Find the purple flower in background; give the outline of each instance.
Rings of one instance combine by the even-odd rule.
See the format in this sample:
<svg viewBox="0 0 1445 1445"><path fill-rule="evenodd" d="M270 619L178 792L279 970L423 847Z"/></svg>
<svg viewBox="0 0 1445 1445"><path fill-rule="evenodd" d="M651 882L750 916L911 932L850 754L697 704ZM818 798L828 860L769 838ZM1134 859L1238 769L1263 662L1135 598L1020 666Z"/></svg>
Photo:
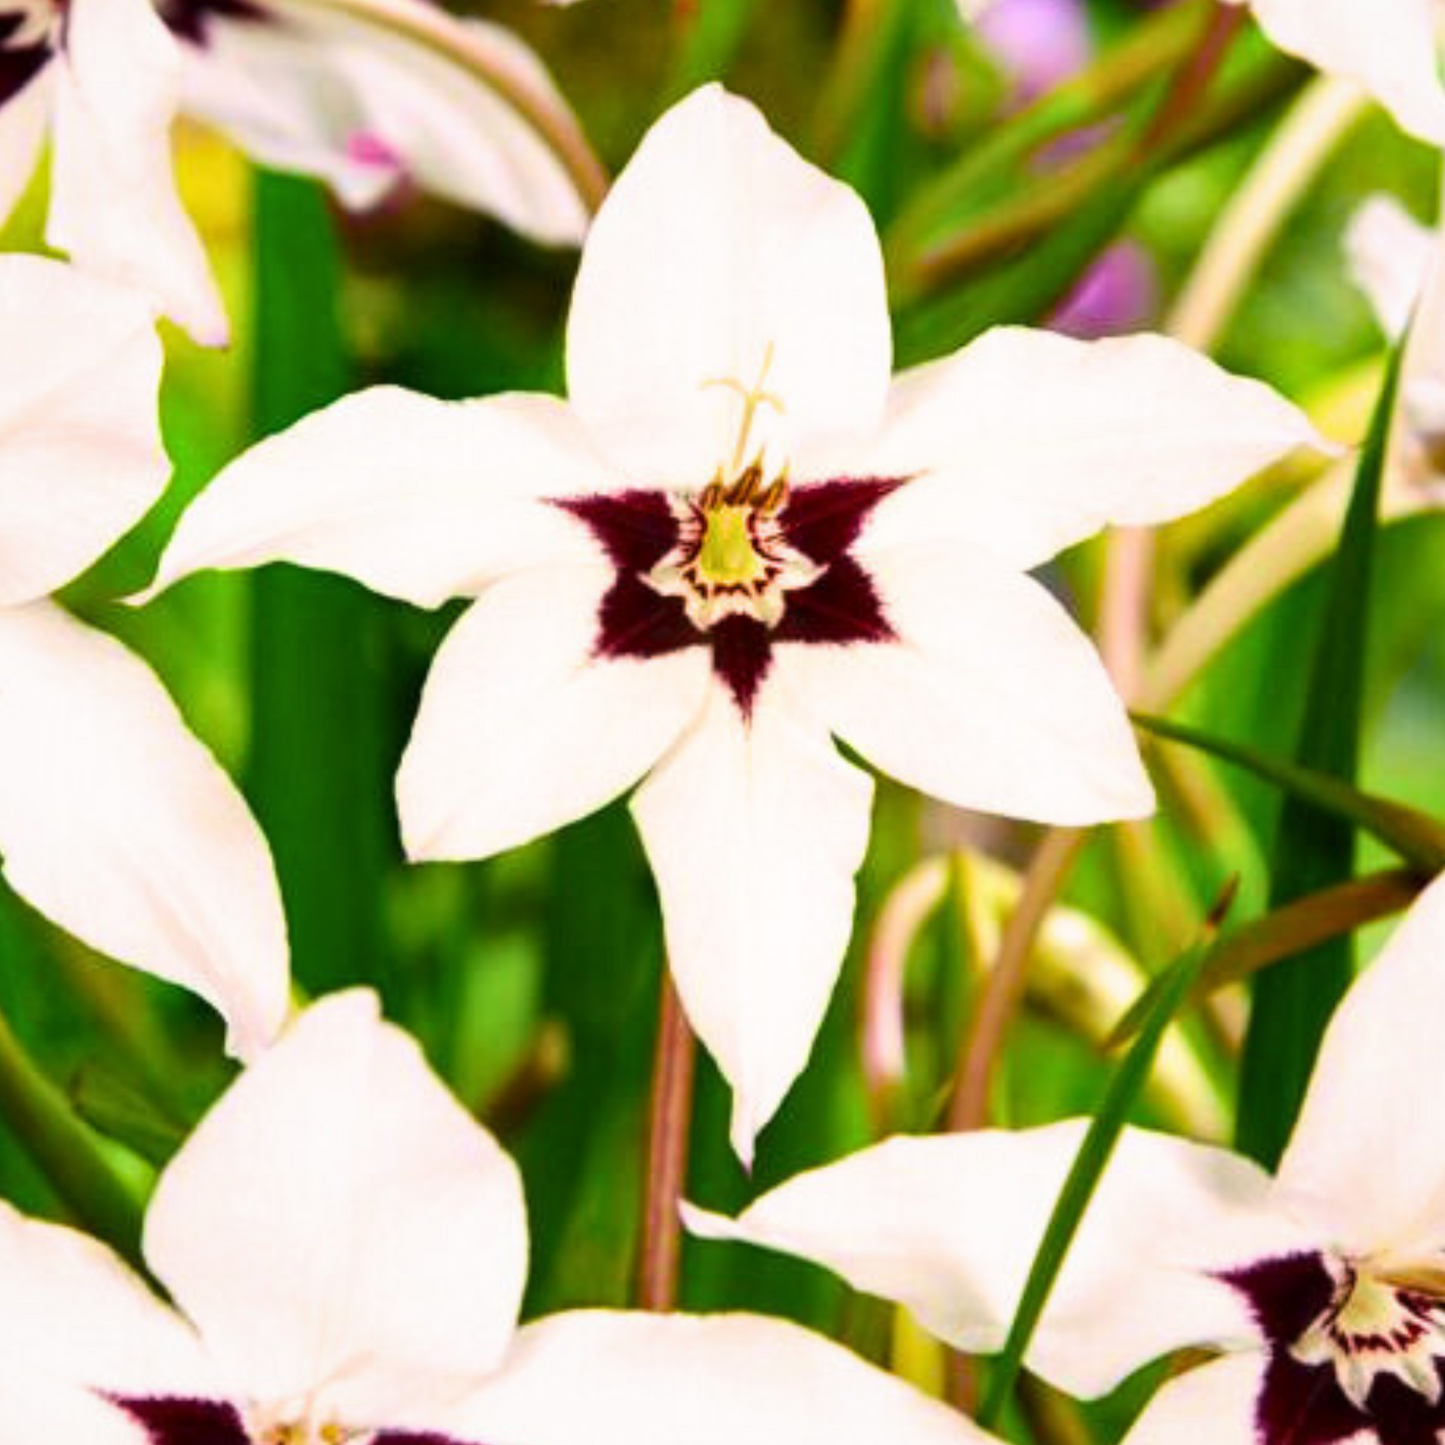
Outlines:
<svg viewBox="0 0 1445 1445"><path fill-rule="evenodd" d="M1136 242L1124 241L1109 248L1095 261L1054 313L1049 324L1054 329L1080 339L1093 339L1139 330L1151 323L1157 310L1158 290L1156 273L1148 252Z"/></svg>
<svg viewBox="0 0 1445 1445"><path fill-rule="evenodd" d="M986 8L976 22L977 32L1014 82L1018 100L1027 101L1059 84L1085 66L1093 52L1088 20L1081 0L997 0Z"/></svg>

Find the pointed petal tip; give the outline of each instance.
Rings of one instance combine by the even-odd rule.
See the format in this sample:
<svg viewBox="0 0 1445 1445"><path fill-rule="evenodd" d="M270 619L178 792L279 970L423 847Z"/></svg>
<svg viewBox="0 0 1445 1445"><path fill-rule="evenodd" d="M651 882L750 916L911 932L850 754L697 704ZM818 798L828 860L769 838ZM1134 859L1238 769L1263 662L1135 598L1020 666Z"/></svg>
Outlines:
<svg viewBox="0 0 1445 1445"><path fill-rule="evenodd" d="M700 1207L682 1199L678 1205L678 1212L685 1229L695 1237L715 1241L737 1241L745 1238L734 1219Z"/></svg>

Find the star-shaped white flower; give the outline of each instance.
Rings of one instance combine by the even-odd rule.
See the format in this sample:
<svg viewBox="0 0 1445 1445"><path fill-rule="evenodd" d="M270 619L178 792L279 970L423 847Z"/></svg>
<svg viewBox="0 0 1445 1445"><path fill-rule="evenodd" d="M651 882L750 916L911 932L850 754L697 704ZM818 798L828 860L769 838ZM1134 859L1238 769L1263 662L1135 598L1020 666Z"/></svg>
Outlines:
<svg viewBox="0 0 1445 1445"><path fill-rule="evenodd" d="M1064 824L1147 814L1153 802L1122 708L1089 642L1028 570L1110 521L1150 524L1195 508L1315 435L1301 414L1272 392L1157 336L1090 344L1008 329L889 383L890 341L879 243L856 194L801 160L747 103L710 86L672 109L650 132L598 216L584 250L566 338L569 399L523 394L450 404L385 387L348 398L240 458L190 507L160 564L159 586L199 568L288 560L337 570L418 605L477 596L438 654L397 784L404 839L413 859L477 858L522 844L593 810L646 778L632 805L661 894L670 962L688 1015L735 1090L733 1141L744 1156L805 1062L852 928L853 876L866 848L872 781L834 749L830 733L900 780L957 805Z"/></svg>
<svg viewBox="0 0 1445 1445"><path fill-rule="evenodd" d="M282 906L267 846L237 791L186 726L152 671L118 642L73 620L47 596L84 570L144 513L163 491L170 471L159 433L156 401L163 358L152 306L139 294L39 257L0 257L0 853L7 882L50 918L109 956L189 987L213 1004L227 1019L231 1052L250 1056L276 1033L287 1009L288 961Z"/></svg>
<svg viewBox="0 0 1445 1445"><path fill-rule="evenodd" d="M526 1270L527 1232L521 1183L513 1162L447 1093L404 1032L379 1020L375 997L359 990L319 1002L231 1086L163 1172L145 1220L144 1255L176 1306L163 1305L102 1245L68 1229L27 1220L0 1204L0 1441L124 1445L716 1445L778 1440L798 1445L989 1445L990 1438L958 1414L795 1325L741 1314L695 1317L578 1310L516 1327Z"/></svg>
<svg viewBox="0 0 1445 1445"><path fill-rule="evenodd" d="M1101 1396L1139 1366L1183 1345L1223 1348L1227 1354L1166 1384L1126 1439L1126 1445L1435 1445L1445 1428L1445 1125L1439 1105L1439 1026L1445 1014L1445 884L1432 883L1340 1006L1326 1035L1303 1108L1276 1175L1226 1151L1143 1130L1127 1129L1072 1247L1025 1360L1032 1370L1076 1395ZM998 1349L1063 1179L1082 1138L1082 1121L1019 1132L895 1139L789 1182L756 1202L736 1222L690 1210L698 1233L755 1242L825 1263L863 1289L904 1303L935 1333L971 1352Z"/></svg>
<svg viewBox="0 0 1445 1445"><path fill-rule="evenodd" d="M1226 0L1230 3L1249 5L1265 33L1277 46L1326 72L1357 81L1386 108L1405 132L1437 145L1445 145L1445 84L1441 81L1439 44L1445 9L1439 0L1300 0Z"/></svg>

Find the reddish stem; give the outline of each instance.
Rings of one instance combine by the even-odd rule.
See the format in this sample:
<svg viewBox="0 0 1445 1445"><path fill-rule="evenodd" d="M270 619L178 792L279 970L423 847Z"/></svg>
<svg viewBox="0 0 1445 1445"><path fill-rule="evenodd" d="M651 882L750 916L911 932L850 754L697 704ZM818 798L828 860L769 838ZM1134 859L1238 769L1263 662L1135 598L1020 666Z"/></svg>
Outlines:
<svg viewBox="0 0 1445 1445"><path fill-rule="evenodd" d="M650 1110L647 1170L637 1294L638 1304L643 1309L666 1312L675 1306L680 1263L681 1227L678 1207L684 1190L688 1160L696 1044L669 973L664 968L661 991Z"/></svg>

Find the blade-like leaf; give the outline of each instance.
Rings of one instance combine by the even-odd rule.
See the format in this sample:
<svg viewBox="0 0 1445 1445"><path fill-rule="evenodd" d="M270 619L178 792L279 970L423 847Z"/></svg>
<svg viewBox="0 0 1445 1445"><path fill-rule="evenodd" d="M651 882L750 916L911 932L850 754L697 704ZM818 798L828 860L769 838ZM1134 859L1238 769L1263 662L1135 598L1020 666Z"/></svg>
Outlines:
<svg viewBox="0 0 1445 1445"><path fill-rule="evenodd" d="M35 1162L59 1198L86 1228L107 1242L135 1264L140 1261L141 1202L112 1167L96 1137L74 1113L62 1092L40 1069L0 1015L0 1116L6 1129Z"/></svg>
<svg viewBox="0 0 1445 1445"><path fill-rule="evenodd" d="M1325 772L1268 756L1248 746L1206 732L1192 726L1137 712L1131 714L1137 726L1162 738L1187 745L1245 769L1278 788L1314 813L1328 815L1371 834L1413 867L1431 874L1445 870L1445 823L1404 804L1362 791Z"/></svg>
<svg viewBox="0 0 1445 1445"><path fill-rule="evenodd" d="M1019 1376L1025 1354L1081 1220L1149 1074L1164 1035L1212 954L1218 923L1233 896L1232 886L1208 919L1202 938L1171 964L1160 976L1160 985L1138 1035L1110 1081L1064 1183L1033 1262L1001 1355L993 1368L977 1421L986 1429L995 1425Z"/></svg>
<svg viewBox="0 0 1445 1445"><path fill-rule="evenodd" d="M1352 782L1358 761L1372 575L1381 485L1404 347L1402 342L1393 355L1361 456L1338 550L1328 569L1295 760L1302 767ZM1339 936L1256 977L1241 1070L1236 1139L1239 1148L1269 1168L1277 1163L1292 1132L1327 1022L1354 975L1350 938ZM1355 822L1292 793L1284 798L1274 842L1270 893L1272 905L1284 904L1351 876L1354 864Z"/></svg>
<svg viewBox="0 0 1445 1445"><path fill-rule="evenodd" d="M285 900L296 976L312 991L323 992L352 982L381 983L387 958L381 906L388 860L399 855L392 816L391 775L401 738L392 738L387 695L390 652L386 605L345 579L274 566L251 577L252 744L245 779L247 793L272 845ZM294 177L259 173L255 193L256 334L253 379L253 422L258 437L286 426L346 391L350 373L337 305L342 261L324 195L317 185Z"/></svg>

